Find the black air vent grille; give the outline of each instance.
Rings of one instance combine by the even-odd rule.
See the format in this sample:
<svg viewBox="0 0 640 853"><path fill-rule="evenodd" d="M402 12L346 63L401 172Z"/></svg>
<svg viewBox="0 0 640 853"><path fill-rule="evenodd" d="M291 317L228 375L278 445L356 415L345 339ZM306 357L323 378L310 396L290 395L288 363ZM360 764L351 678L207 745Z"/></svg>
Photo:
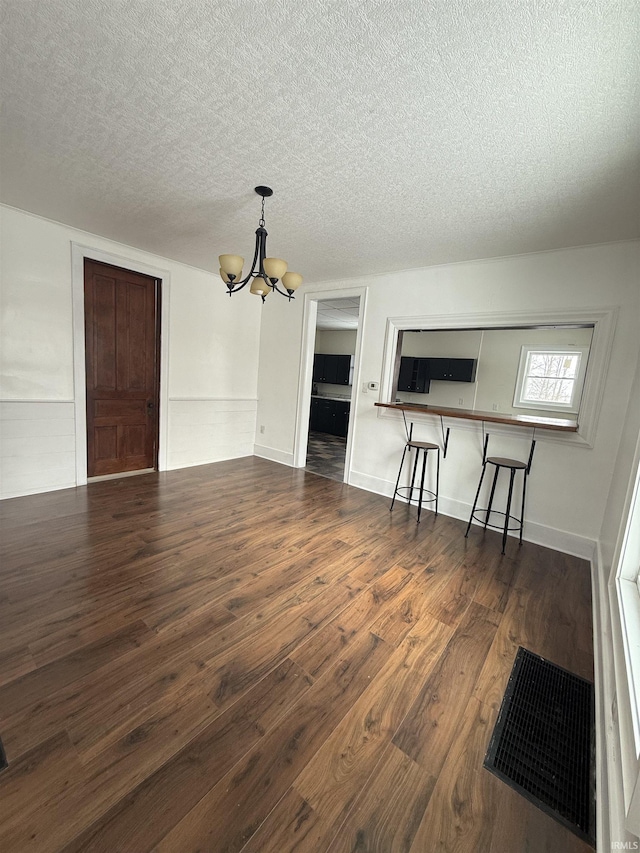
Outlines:
<svg viewBox="0 0 640 853"><path fill-rule="evenodd" d="M591 683L520 647L517 655L484 763L485 767L540 808L593 845L595 837L594 763L592 746L594 722L594 691Z"/></svg>

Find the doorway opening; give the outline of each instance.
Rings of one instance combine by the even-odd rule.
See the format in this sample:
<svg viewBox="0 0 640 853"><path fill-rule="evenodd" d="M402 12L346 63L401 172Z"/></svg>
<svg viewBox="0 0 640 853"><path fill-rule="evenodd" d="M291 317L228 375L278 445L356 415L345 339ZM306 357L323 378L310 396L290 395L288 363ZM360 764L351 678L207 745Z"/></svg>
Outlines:
<svg viewBox="0 0 640 853"><path fill-rule="evenodd" d="M305 467L309 471L342 482L345 478L345 463L350 424L354 367L360 311L360 297L346 297L342 298L318 300L316 322L308 436Z"/></svg>

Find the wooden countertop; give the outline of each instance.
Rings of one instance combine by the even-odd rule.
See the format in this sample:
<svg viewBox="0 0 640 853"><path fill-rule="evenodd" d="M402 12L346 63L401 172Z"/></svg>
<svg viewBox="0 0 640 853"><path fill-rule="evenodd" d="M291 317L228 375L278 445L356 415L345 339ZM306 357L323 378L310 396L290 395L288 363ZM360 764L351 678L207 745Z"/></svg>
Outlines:
<svg viewBox="0 0 640 853"><path fill-rule="evenodd" d="M537 416L504 414L463 409L441 407L415 403L383 403L377 402L374 406L400 411L411 412L502 424L508 425L568 432L577 432L579 423L575 420L556 418L545 418Z"/></svg>

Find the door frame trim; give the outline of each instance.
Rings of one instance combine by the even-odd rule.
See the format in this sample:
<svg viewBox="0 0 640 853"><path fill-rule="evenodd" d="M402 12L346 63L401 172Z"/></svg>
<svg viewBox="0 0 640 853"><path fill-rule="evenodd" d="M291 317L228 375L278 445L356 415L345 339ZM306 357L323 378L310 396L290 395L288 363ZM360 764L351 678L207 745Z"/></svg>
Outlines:
<svg viewBox="0 0 640 853"><path fill-rule="evenodd" d="M362 349L368 289L366 286L339 289L324 289L320 284L317 290L305 292L304 297L300 370L298 386L296 426L293 454L293 467L300 468L305 467L308 441L313 365L317 315L317 306L319 301L344 298L360 298L352 385L352 393L348 426L343 481L347 484L351 483L352 463L358 403L360 396Z"/></svg>
<svg viewBox="0 0 640 853"><path fill-rule="evenodd" d="M71 241L72 314L73 318L73 358L75 427L76 485L87 485L87 444L85 338L84 279L84 259L90 259L150 276L158 280L160 291L160 345L158 471L167 470L168 448L168 379L169 337L170 271L90 246Z"/></svg>

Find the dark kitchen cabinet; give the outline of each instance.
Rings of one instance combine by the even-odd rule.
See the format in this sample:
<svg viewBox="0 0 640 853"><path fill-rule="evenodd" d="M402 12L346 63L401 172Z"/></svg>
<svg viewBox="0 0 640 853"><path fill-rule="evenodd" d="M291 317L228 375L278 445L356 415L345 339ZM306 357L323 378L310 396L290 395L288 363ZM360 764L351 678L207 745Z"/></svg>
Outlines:
<svg viewBox="0 0 640 853"><path fill-rule="evenodd" d="M429 358L428 363L429 375L431 380L467 382L475 382L477 360L468 358Z"/></svg>
<svg viewBox="0 0 640 853"><path fill-rule="evenodd" d="M310 430L317 431L343 437L347 436L350 405L349 401L342 401L323 399L315 397L311 399L310 420Z"/></svg>
<svg viewBox="0 0 640 853"><path fill-rule="evenodd" d="M333 429L332 434L346 438L347 436L350 407L350 402L334 401L333 424Z"/></svg>
<svg viewBox="0 0 640 853"><path fill-rule="evenodd" d="M401 360L398 384L398 391L407 391L417 393L428 393L430 377L429 370L428 359L422 358L402 357Z"/></svg>
<svg viewBox="0 0 640 853"><path fill-rule="evenodd" d="M331 401L314 398L311 400L310 423L310 429L319 432L328 432L330 427L331 409Z"/></svg>
<svg viewBox="0 0 640 853"><path fill-rule="evenodd" d="M325 364L324 360L325 356L322 354L317 353L314 355L313 372L312 376L313 382L320 382L324 381L325 369Z"/></svg>
<svg viewBox="0 0 640 853"><path fill-rule="evenodd" d="M477 360L462 358L434 358L402 357L400 367L397 391L420 393L429 393L431 381L445 381L474 382L476 375Z"/></svg>
<svg viewBox="0 0 640 853"><path fill-rule="evenodd" d="M313 381L341 385L349 385L351 360L351 355L340 355L316 353L314 356Z"/></svg>

